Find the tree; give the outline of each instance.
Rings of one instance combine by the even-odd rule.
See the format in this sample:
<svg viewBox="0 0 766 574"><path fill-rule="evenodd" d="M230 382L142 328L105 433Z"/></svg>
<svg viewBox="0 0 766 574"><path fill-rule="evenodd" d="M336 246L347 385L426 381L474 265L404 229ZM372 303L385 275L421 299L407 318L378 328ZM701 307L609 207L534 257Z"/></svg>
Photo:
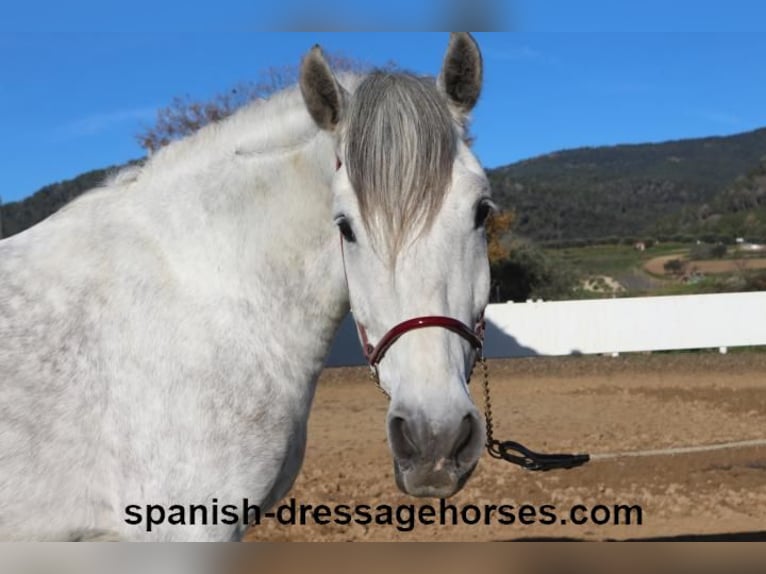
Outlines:
<svg viewBox="0 0 766 574"><path fill-rule="evenodd" d="M677 258L666 261L663 266L666 273L673 275L679 275L683 273L686 267L686 263L680 259Z"/></svg>
<svg viewBox="0 0 766 574"><path fill-rule="evenodd" d="M727 251L727 246L723 243L718 243L712 247L710 251L711 256L715 258L722 258L726 255Z"/></svg>
<svg viewBox="0 0 766 574"><path fill-rule="evenodd" d="M139 133L136 137L140 146L151 153L172 142L190 135L206 125L223 119L250 102L259 99L265 99L277 92L297 83L300 69L299 65L266 68L255 82L244 82L224 92L218 93L206 101L198 101L187 96L174 98L169 105L158 110L155 124ZM336 73L362 73L370 71L373 67L371 64L338 54L329 54L326 58ZM382 69L387 70L395 70L398 66L390 60Z"/></svg>
<svg viewBox="0 0 766 574"><path fill-rule="evenodd" d="M508 301L523 302L531 298L541 298L547 300L571 299L579 283L577 273L563 261L556 257L548 254L538 247L528 242L517 241L511 246L509 257L492 264L492 281L491 298L496 301Z"/></svg>

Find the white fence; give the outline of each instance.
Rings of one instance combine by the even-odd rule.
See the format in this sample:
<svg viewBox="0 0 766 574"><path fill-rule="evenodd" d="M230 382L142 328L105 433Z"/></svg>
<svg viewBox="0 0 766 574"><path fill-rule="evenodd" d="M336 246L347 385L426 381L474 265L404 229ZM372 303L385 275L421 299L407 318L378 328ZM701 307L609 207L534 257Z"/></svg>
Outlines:
<svg viewBox="0 0 766 574"><path fill-rule="evenodd" d="M485 353L489 358L611 353L766 345L766 292L546 302L491 304L486 311L487 327ZM327 362L328 366L360 365L364 363L353 322L349 315L340 329Z"/></svg>

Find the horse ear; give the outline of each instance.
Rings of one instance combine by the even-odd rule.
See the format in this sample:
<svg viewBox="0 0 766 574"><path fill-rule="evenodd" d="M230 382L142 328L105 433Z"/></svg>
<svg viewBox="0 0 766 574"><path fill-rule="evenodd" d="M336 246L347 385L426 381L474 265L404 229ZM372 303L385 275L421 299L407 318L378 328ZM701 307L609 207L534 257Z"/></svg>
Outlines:
<svg viewBox="0 0 766 574"><path fill-rule="evenodd" d="M467 115L473 108L478 100L481 91L483 72L482 57L477 43L469 33L452 33L441 70L437 82L439 89L444 93L455 110L463 116Z"/></svg>
<svg viewBox="0 0 766 574"><path fill-rule="evenodd" d="M315 122L322 130L333 131L341 120L344 110L346 99L346 91L337 81L319 46L315 45L309 53L303 59L300 72L300 87L307 109Z"/></svg>

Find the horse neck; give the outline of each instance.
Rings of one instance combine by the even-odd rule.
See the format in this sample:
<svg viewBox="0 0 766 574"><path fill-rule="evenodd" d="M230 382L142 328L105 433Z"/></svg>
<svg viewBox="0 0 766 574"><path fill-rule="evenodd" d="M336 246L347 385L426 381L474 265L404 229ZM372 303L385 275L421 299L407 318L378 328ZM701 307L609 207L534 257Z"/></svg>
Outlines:
<svg viewBox="0 0 766 574"><path fill-rule="evenodd" d="M304 129L294 129L291 138L279 137L272 143L262 137L257 142L239 141L233 154L230 146L210 142L210 153L188 154L185 165L172 169L155 171L170 174L160 189L150 190L149 195L158 192L154 204L175 258L179 272L195 285L204 277L204 288L210 289L209 297L243 299L254 309L272 351L290 356L295 362L320 367L331 345L333 336L348 308L348 294L343 273L337 231L332 223L332 199L331 184L335 166L334 142L331 136L316 129L305 111L290 110L286 124L305 122ZM232 140L225 124L213 136L218 140Z"/></svg>

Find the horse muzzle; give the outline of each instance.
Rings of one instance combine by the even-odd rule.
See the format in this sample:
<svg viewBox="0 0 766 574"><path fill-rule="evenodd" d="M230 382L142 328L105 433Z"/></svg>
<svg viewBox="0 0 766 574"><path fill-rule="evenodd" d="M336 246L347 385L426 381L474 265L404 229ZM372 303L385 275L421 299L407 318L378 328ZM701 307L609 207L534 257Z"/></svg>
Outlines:
<svg viewBox="0 0 766 574"><path fill-rule="evenodd" d="M405 493L413 496L447 498L461 489L473 471L484 448L485 436L484 425L475 409L462 417L456 425L443 426L434 424L423 416L407 417L400 412L390 414L388 422L388 436L394 460L395 479L398 487Z"/></svg>

